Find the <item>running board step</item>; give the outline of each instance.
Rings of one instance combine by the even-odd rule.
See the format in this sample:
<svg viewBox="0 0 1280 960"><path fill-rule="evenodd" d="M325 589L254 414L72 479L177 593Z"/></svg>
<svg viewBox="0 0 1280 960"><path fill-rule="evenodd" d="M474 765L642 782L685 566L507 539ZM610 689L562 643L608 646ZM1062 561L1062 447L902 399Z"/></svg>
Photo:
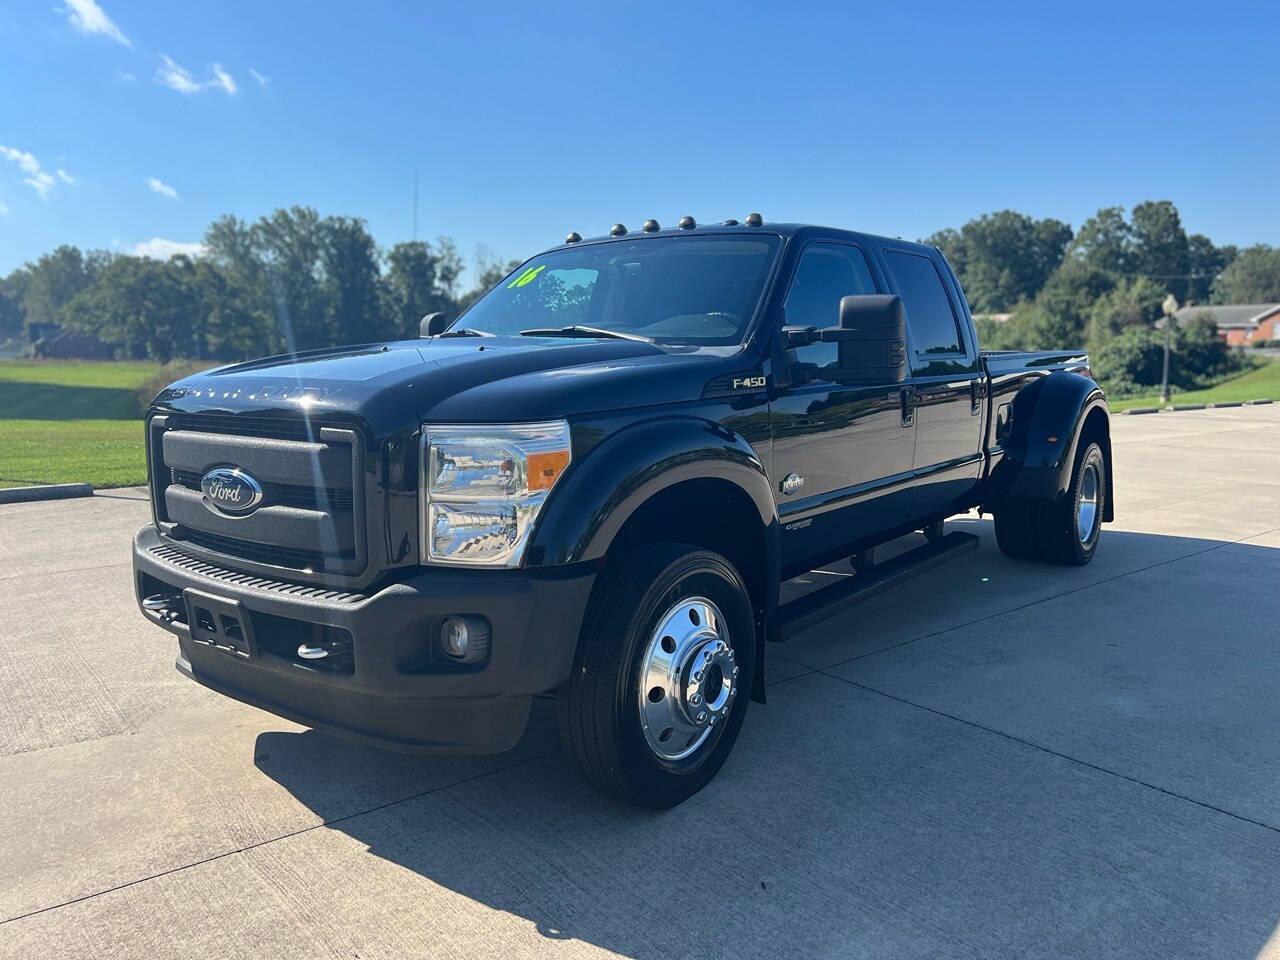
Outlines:
<svg viewBox="0 0 1280 960"><path fill-rule="evenodd" d="M780 606L770 624L768 640L778 642L785 641L800 632L850 607L958 556L977 548L981 540L977 535L961 532L953 532L886 561L873 565L865 571L814 591Z"/></svg>

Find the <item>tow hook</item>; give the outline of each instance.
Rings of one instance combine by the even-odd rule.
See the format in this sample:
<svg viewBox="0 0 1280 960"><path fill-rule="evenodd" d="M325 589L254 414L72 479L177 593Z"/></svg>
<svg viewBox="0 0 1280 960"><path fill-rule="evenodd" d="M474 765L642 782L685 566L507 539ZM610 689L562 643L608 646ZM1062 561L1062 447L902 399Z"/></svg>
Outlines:
<svg viewBox="0 0 1280 960"><path fill-rule="evenodd" d="M142 599L141 604L144 610L157 616L165 622L170 623L185 616L184 604L181 597L165 594L154 594Z"/></svg>

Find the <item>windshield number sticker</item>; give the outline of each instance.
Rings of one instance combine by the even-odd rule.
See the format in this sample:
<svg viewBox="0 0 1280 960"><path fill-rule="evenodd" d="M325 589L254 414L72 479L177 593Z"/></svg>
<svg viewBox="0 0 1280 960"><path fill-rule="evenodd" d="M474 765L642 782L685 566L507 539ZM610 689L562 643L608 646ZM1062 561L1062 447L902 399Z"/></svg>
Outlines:
<svg viewBox="0 0 1280 960"><path fill-rule="evenodd" d="M546 263L535 268L529 268L507 285L508 289L523 287L534 280L540 272L546 268Z"/></svg>

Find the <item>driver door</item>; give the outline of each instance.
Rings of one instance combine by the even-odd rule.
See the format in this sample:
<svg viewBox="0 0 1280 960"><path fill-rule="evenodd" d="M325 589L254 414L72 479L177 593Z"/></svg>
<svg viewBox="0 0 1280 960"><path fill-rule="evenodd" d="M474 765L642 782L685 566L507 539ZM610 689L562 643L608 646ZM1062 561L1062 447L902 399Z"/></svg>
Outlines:
<svg viewBox="0 0 1280 960"><path fill-rule="evenodd" d="M782 527L782 563L787 576L848 552L848 545L905 522L911 507L915 430L910 408L904 404L903 385L847 385L829 378L837 359L837 344L818 342L786 352L785 365L790 385L777 390L770 409L774 435L774 494ZM784 306L785 325L837 327L842 296L883 292L860 246L844 242L820 241L809 244L801 253Z"/></svg>

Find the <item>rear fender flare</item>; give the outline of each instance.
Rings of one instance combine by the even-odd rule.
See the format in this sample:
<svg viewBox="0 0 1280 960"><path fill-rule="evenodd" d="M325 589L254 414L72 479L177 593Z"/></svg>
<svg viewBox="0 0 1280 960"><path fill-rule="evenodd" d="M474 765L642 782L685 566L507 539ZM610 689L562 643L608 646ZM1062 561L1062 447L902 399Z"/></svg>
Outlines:
<svg viewBox="0 0 1280 960"><path fill-rule="evenodd" d="M1109 410L1104 393L1093 378L1075 372L1057 371L1023 389L1027 396L1015 398L1013 427L1005 453L1021 467L1008 493L1009 498L1032 502L1052 502L1064 495L1069 488L1073 466L1085 421L1094 410L1101 409L1108 420L1109 438ZM1029 416L1019 417L1019 399L1034 400Z"/></svg>

